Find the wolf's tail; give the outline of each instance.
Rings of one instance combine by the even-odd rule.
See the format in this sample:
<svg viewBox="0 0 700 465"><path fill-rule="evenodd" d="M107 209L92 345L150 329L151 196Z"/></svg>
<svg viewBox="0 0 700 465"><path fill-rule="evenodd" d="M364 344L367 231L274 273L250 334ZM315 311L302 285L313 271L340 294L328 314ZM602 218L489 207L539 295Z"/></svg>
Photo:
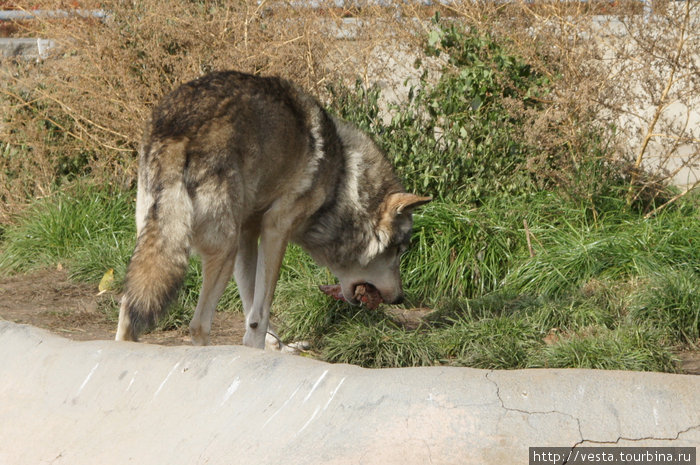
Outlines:
<svg viewBox="0 0 700 465"><path fill-rule="evenodd" d="M154 326L160 316L164 314L183 282L188 265L192 231L193 205L184 183L184 143L169 142L150 147L141 157L139 171L139 185L137 197L137 243L127 269L121 306L117 339L135 340L144 329Z"/></svg>

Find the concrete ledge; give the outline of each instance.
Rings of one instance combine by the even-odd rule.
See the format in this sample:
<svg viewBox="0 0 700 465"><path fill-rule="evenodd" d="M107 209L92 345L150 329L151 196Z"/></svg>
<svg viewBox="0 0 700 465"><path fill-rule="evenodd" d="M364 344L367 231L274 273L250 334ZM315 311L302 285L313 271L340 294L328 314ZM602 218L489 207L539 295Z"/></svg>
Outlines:
<svg viewBox="0 0 700 465"><path fill-rule="evenodd" d="M5 58L9 58L18 57L26 59L44 59L48 57L49 50L55 47L55 42L50 39L20 38L0 38L0 57Z"/></svg>
<svg viewBox="0 0 700 465"><path fill-rule="evenodd" d="M484 464L527 463L529 446L573 447L578 445L693 446L700 444L700 377L651 373L568 370L493 371L442 367L406 369L368 370L346 365L331 365L299 357L262 352L238 346L196 347L165 347L107 341L72 342L31 327L0 321L0 464L258 464Z"/></svg>

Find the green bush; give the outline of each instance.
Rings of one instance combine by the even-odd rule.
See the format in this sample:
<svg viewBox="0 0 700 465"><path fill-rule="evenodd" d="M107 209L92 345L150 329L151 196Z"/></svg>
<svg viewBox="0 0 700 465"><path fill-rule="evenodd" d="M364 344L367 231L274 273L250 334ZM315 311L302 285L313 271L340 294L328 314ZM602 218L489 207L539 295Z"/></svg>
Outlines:
<svg viewBox="0 0 700 465"><path fill-rule="evenodd" d="M526 166L530 151L522 139L523 111L540 106L536 97L548 92L548 80L534 71L518 56L509 52L506 46L498 39L458 23L444 23L436 18L433 32L429 35L426 47L428 55L447 54L448 60L437 83L432 84L425 73L419 85L410 91L407 102L392 108L393 118L388 124L380 118L378 88L365 89L358 81L353 91L331 86L335 112L376 135L384 150L389 154L399 174L409 190L426 193L445 199L479 203L485 197L501 194L518 194L536 189L532 175ZM506 104L514 100L519 102L517 111Z"/></svg>

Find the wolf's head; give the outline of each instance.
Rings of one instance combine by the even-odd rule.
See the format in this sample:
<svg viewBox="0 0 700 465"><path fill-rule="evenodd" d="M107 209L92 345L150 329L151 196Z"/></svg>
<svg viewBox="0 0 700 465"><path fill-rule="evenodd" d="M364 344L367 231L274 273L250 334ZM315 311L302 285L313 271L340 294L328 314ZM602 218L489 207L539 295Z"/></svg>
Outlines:
<svg viewBox="0 0 700 465"><path fill-rule="evenodd" d="M339 280L345 300L357 305L356 287L361 284L371 284L379 293L383 301L387 303L400 303L403 298L403 293L399 267L401 255L406 251L409 245L412 231L412 210L432 200L431 198L401 192L387 195L379 209L379 215L372 234L365 245L366 249L363 253L358 254L351 260L345 260L341 263L329 263L329 268Z"/></svg>
<svg viewBox="0 0 700 465"><path fill-rule="evenodd" d="M335 133L335 144L326 144L335 158L325 166L333 166L337 175L326 189L330 194L325 205L306 225L296 239L313 257L320 264L328 267L339 280L344 298L352 303L358 303L355 290L359 284L371 284L381 295L383 301L389 303L399 302L403 296L399 267L400 257L409 245L412 227L412 213L415 208L430 201L430 197L423 197L405 192L385 154L368 135L353 125L335 117L327 121L334 131L316 130L317 134Z"/></svg>

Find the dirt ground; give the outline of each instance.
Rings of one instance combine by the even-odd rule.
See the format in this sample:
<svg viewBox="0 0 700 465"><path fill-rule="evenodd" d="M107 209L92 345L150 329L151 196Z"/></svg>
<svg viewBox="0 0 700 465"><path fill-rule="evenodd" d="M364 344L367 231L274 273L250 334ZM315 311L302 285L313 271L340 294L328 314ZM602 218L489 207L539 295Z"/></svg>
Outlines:
<svg viewBox="0 0 700 465"><path fill-rule="evenodd" d="M115 296L98 295L97 286L72 282L64 270L43 270L32 274L0 278L0 319L31 325L48 330L63 337L74 340L113 340L116 328L116 320L110 318L103 310ZM243 314L238 313L216 312L211 333L211 345L235 345L241 343L245 330ZM191 343L187 328L177 330L165 331L154 331L141 337L141 342L164 345L183 345ZM678 353L684 373L700 375L700 350Z"/></svg>
<svg viewBox="0 0 700 465"><path fill-rule="evenodd" d="M97 286L74 282L70 280L67 273L61 270L43 270L32 274L0 278L0 318L17 323L27 324L46 329L63 337L74 340L114 340L117 323L103 310L115 296L98 295ZM211 335L211 343L218 345L240 344L245 330L243 315L236 313L218 312L214 319ZM154 331L141 337L141 342L165 345L182 345L191 343L187 328L168 331Z"/></svg>

